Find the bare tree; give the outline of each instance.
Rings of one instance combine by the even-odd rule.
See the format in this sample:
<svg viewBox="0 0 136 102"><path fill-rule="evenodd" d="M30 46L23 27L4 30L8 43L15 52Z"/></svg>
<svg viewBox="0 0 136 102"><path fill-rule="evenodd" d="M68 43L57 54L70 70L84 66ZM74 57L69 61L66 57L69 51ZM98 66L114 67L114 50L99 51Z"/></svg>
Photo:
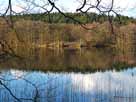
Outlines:
<svg viewBox="0 0 136 102"><path fill-rule="evenodd" d="M18 35L18 34L14 26L14 22L13 17L15 15L27 14L27 13L31 14L32 13L42 13L44 15L48 15L49 20L51 23L51 19L50 14L53 12L57 12L64 16L66 18L70 19L79 24L84 28L88 30L88 29L90 30L91 28L88 28L82 21L78 20L75 18L71 16L66 14L61 8L61 7L57 5L57 2L60 0L16 0L17 3L18 1L18 8L19 8L22 10L19 12L14 9L15 3L15 0L13 3L13 0L8 0L8 2L4 9L0 12L0 14L6 21L9 26L9 28L14 29L14 33L15 32L17 37L19 41L22 41ZM94 10L98 13L101 14L106 14L108 17L108 21L110 26L110 30L113 35L114 33L114 29L113 24L112 15L118 16L119 19L119 15L116 11L114 7L114 0L106 1L105 3L105 0L75 0L75 3L79 4L79 7L75 10L76 12L86 14L87 17L91 17L88 14Z"/></svg>
<svg viewBox="0 0 136 102"><path fill-rule="evenodd" d="M17 14L28 13L37 13L42 12L43 14L47 14L50 20L51 20L50 17L50 13L53 12L58 12L63 15L63 16L76 22L82 26L82 27L86 28L82 22L83 21L80 21L66 14L61 9L57 4L56 2L60 1L58 0L24 0L20 1L20 4L24 2L26 5L27 6L22 5L18 5L20 6L18 7L22 9L22 12L16 12L16 10L13 10L13 6L15 5L12 4L12 0L8 0L8 4L7 8L6 8L4 13L1 15L6 18L8 16L10 18L8 22L10 21L10 23L8 23L12 26L10 27L13 27L13 23L12 16ZM94 10L100 14L107 14L109 23L110 23L112 33L114 33L112 23L112 19L111 14L113 14L119 17L119 15L114 9L114 0L112 0L104 2L106 0L76 0L75 3L80 4L78 9L77 7L75 11L86 14L89 18L88 13L90 13L92 9L93 10ZM15 2L19 2L18 0ZM70 3L72 4L71 1Z"/></svg>

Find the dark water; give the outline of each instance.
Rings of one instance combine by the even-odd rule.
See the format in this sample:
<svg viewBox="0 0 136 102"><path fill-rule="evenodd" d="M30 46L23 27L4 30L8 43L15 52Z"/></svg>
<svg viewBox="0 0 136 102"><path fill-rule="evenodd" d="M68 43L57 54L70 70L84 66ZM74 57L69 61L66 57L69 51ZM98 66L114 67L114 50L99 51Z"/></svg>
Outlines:
<svg viewBox="0 0 136 102"><path fill-rule="evenodd" d="M12 68L16 69L35 70L46 71L59 72L95 72L99 70L103 71L116 69L114 70L120 70L125 69L129 67L133 67L136 66L136 52L124 53L120 53L116 52L112 49L106 48L108 49L96 49L92 48L88 49L77 49L79 50L73 49L53 49L33 48L34 49L26 48L18 48L16 52L16 55L19 57L9 56L10 55L3 57L5 58L0 59L0 68L3 69L3 68L6 69Z"/></svg>
<svg viewBox="0 0 136 102"><path fill-rule="evenodd" d="M110 49L96 49L72 50L74 49L66 50L55 50L35 49L31 50L27 49L23 50L17 49L17 55L19 56L14 57L10 55L3 57L0 61L0 102L136 102L136 77L135 58L135 54L130 53L124 54L118 54L114 52Z"/></svg>

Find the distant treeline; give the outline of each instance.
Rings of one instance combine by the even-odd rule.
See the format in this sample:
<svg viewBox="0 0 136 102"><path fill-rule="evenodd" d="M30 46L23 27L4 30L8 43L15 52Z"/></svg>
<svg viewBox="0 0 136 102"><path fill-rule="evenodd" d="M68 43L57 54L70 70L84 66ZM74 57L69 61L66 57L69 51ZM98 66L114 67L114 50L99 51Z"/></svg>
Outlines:
<svg viewBox="0 0 136 102"><path fill-rule="evenodd" d="M43 21L49 23L65 23L76 24L79 22L74 21L77 20L83 23L88 23L97 22L102 23L108 20L108 16L104 14L88 13L89 14L77 13L65 13L65 15L70 17L75 19L76 20L71 19L59 13L53 13L47 14L41 13L39 14L28 14L18 15L14 16L15 21L16 20L21 18L26 20L30 19L29 20L39 21ZM131 17L119 15L120 16L112 16L114 22L117 22L124 25L125 24L127 24L131 22L131 23L135 23L136 21L136 19L135 19Z"/></svg>
<svg viewBox="0 0 136 102"><path fill-rule="evenodd" d="M2 18L0 18L0 40L2 41L4 40L9 43L11 47L16 49L16 46L25 46L32 47L30 46L36 47L57 48L65 48L63 47L80 49L83 46L90 48L90 47L94 46L98 48L99 47L107 46L113 48L113 47L117 49L119 53L120 52L124 54L128 54L130 52L136 52L136 19L127 17L125 16L120 16L120 21L118 17L113 17L114 22L113 26L114 30L114 34L112 34L110 28L108 20L108 17L105 15L100 15L93 13L89 13L90 17L88 17L84 14L78 13L68 13L64 14L67 15L78 20L88 24L84 25L89 28L91 29L87 30L82 27L74 22L74 20L66 18L62 14L58 13L51 13L50 15L42 14L31 14L19 15L13 16L14 20L14 29L10 29L10 28L6 21ZM120 26L118 22L122 22Z"/></svg>

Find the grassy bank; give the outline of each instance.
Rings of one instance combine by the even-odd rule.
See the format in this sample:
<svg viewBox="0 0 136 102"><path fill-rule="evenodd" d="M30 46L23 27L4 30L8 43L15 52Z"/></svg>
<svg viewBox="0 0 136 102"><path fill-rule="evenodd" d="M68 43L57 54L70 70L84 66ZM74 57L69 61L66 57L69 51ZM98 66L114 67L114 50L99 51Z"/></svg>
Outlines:
<svg viewBox="0 0 136 102"><path fill-rule="evenodd" d="M0 40L4 40L8 42L8 43L13 49L17 47L17 46L32 47L36 47L55 48L73 48L78 49L84 47L115 47L120 52L124 52L124 53L130 50L135 50L135 46L136 40L135 41L136 31L136 24L131 22L125 25L119 25L115 23L114 24L114 30L115 34L112 34L110 31L109 23L107 22L100 23L96 22L86 24L86 28L87 27L92 29L87 30L77 24L69 24L63 23L57 24L51 23L53 24L46 23L42 21L34 21L21 19L15 22L14 23L14 29L9 28L7 24L4 20L1 20L0 25Z"/></svg>

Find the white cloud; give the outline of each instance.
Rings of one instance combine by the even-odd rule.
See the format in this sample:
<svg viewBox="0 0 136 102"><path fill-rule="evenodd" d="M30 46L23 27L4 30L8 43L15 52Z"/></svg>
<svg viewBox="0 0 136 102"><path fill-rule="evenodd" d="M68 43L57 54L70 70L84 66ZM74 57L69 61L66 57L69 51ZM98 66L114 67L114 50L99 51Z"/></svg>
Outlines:
<svg viewBox="0 0 136 102"><path fill-rule="evenodd" d="M15 13L19 13L23 11L24 11L24 9L16 5L13 5L12 7L13 11L17 12Z"/></svg>
<svg viewBox="0 0 136 102"><path fill-rule="evenodd" d="M135 16L135 13L134 13L136 10L135 11L136 4L136 0L114 0L114 8L118 13L129 16ZM75 12L78 7L81 7L78 5L80 5L84 2L78 2L80 1L84 1L82 0L71 0L67 1L63 0L59 0L58 3L60 5L64 7L69 11ZM102 1L101 5L105 6L105 7L111 4L111 0L102 0ZM91 4L95 4L95 1L97 0L88 0ZM94 9L92 9L91 12L96 12L96 10ZM133 7L134 10L132 10Z"/></svg>
<svg viewBox="0 0 136 102"><path fill-rule="evenodd" d="M136 0L114 0L114 9L118 11L118 13L129 16L131 16L135 17L136 15ZM80 7L81 3L84 3L82 2L78 2L80 1L84 1L82 0L58 0L57 3L57 7L58 5L60 9L64 11L73 12L75 12L78 7ZM25 4L27 3L23 2L25 1L19 0L13 0L12 2L13 6L13 10L17 12L18 13L23 11L24 10L20 7L29 8L26 6L30 6ZM7 8L7 6L8 0L1 0L0 5L1 6L0 11L1 13L3 10L3 8ZM101 6L102 5L106 6L110 4L111 4L111 0L102 0ZM93 4L95 4L95 1L97 0L87 0ZM41 2L42 0L36 0L36 1L38 4L40 1L43 5L43 2ZM96 10L94 9L92 9L91 12L96 12ZM39 8L35 8L38 10L39 10ZM31 9L33 7L32 5ZM45 1L47 0L44 0ZM119 9L121 10L118 10Z"/></svg>
<svg viewBox="0 0 136 102"><path fill-rule="evenodd" d="M104 93L108 93L109 91L110 90L113 94L115 91L124 90L124 93L128 95L129 95L130 88L131 89L135 88L136 83L135 79L136 81L136 76L131 77L132 69L131 71L127 70L128 71L120 72L107 72L103 73L99 72L92 74L73 74L71 75L71 79L73 86L74 89L79 88L80 88L80 91L87 93L89 93L87 92L93 93L97 91L102 91ZM136 71L136 69L132 70L135 71Z"/></svg>

